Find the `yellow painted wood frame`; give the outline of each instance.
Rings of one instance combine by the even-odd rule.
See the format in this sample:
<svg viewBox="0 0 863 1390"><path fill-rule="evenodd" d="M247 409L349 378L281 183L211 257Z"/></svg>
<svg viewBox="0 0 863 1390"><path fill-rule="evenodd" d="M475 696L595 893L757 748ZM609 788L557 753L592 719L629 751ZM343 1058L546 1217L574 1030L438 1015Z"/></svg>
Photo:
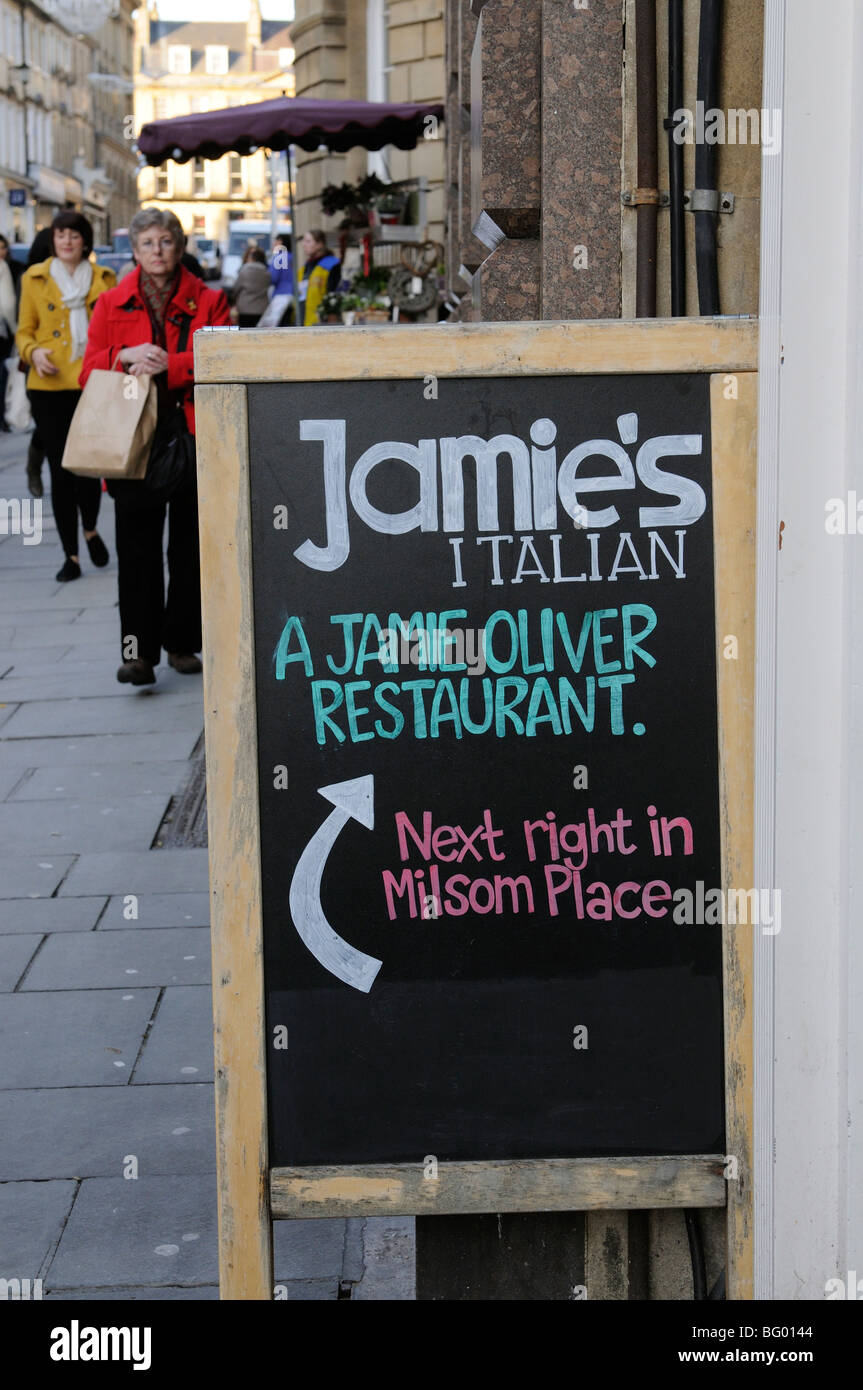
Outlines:
<svg viewBox="0 0 863 1390"><path fill-rule="evenodd" d="M725 925L723 942L727 1155L710 1155L439 1164L437 1180L424 1178L422 1164L268 1169L266 1069L256 714L254 675L247 385L255 382L688 372L709 373L712 439L721 839L724 890L752 885L753 797L757 324L754 320L692 319L443 326L336 328L255 331L205 330L194 336L204 642L221 1298L272 1299L272 1218L549 1210L727 1206L727 1295L734 1300L752 1298L752 981L753 925ZM723 657L724 638L736 637L735 657Z"/></svg>

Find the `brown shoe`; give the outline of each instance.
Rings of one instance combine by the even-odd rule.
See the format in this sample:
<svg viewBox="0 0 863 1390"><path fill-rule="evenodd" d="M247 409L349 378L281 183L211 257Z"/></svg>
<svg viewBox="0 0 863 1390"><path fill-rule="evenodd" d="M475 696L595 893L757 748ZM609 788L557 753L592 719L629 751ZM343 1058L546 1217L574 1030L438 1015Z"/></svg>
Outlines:
<svg viewBox="0 0 863 1390"><path fill-rule="evenodd" d="M116 672L117 680L121 683L130 683L137 686L152 684L156 682L154 666L149 662L141 658L125 662Z"/></svg>
<svg viewBox="0 0 863 1390"><path fill-rule="evenodd" d="M171 667L182 674L194 674L202 672L202 663L196 655L187 653L168 653L168 662Z"/></svg>

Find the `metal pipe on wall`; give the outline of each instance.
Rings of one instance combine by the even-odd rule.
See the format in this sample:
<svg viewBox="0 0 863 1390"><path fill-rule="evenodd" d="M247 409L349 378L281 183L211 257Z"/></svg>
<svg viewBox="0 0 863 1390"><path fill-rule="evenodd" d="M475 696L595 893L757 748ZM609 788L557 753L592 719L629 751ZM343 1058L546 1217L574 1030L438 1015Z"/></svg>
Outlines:
<svg viewBox="0 0 863 1390"><path fill-rule="evenodd" d="M656 279L658 180L656 17L655 0L636 0L635 10L636 30L636 130L637 134L636 245L636 317L656 317Z"/></svg>
<svg viewBox="0 0 863 1390"><path fill-rule="evenodd" d="M670 198L670 280L672 316L683 316L686 312L686 261L684 211L684 145L674 138L676 124L675 113L683 109L683 67L684 61L683 0L669 0L668 9L668 115L665 125L668 135L669 182Z"/></svg>
<svg viewBox="0 0 863 1390"><path fill-rule="evenodd" d="M699 314L715 315L720 313L717 249L718 211L717 176L717 145L705 141L703 128L696 134L694 203L697 282L698 286ZM718 108L719 95L720 45L723 0L701 0L699 38L697 90L697 102L702 103L700 110L706 114ZM699 201L704 201L704 194L715 194L716 208L699 207Z"/></svg>

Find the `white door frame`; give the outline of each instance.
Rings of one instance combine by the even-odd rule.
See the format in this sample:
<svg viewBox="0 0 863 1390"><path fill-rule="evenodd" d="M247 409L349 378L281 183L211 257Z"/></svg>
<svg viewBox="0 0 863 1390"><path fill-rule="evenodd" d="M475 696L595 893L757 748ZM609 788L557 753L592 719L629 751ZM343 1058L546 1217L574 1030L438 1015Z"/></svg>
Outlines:
<svg viewBox="0 0 863 1390"><path fill-rule="evenodd" d="M803 0L766 0L763 106L782 110L782 153L763 157L762 199L758 627L756 687L756 817L755 884L780 888L783 922L779 935L759 938L755 969L755 1287L757 1298L823 1299L827 1281L863 1264L863 1167L861 1163L863 943L856 900L863 889L863 622L861 536L827 534L825 503L856 489L863 500L863 326L863 196L863 9L857 0L832 0L828 7Z"/></svg>

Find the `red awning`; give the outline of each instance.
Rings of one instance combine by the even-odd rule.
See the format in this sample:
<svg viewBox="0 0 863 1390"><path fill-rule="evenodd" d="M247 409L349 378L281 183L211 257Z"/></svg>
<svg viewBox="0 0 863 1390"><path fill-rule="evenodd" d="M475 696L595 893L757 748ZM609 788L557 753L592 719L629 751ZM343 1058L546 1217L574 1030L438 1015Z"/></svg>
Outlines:
<svg viewBox="0 0 863 1390"><path fill-rule="evenodd" d="M229 152L244 155L259 147L279 151L292 144L310 153L323 144L332 152L344 152L356 146L376 151L389 144L404 150L413 149L423 137L435 130L427 118L443 121L444 107L439 103L424 104L283 98L150 122L143 126L136 145L150 166L158 166L169 159L182 164L194 157L216 159Z"/></svg>

